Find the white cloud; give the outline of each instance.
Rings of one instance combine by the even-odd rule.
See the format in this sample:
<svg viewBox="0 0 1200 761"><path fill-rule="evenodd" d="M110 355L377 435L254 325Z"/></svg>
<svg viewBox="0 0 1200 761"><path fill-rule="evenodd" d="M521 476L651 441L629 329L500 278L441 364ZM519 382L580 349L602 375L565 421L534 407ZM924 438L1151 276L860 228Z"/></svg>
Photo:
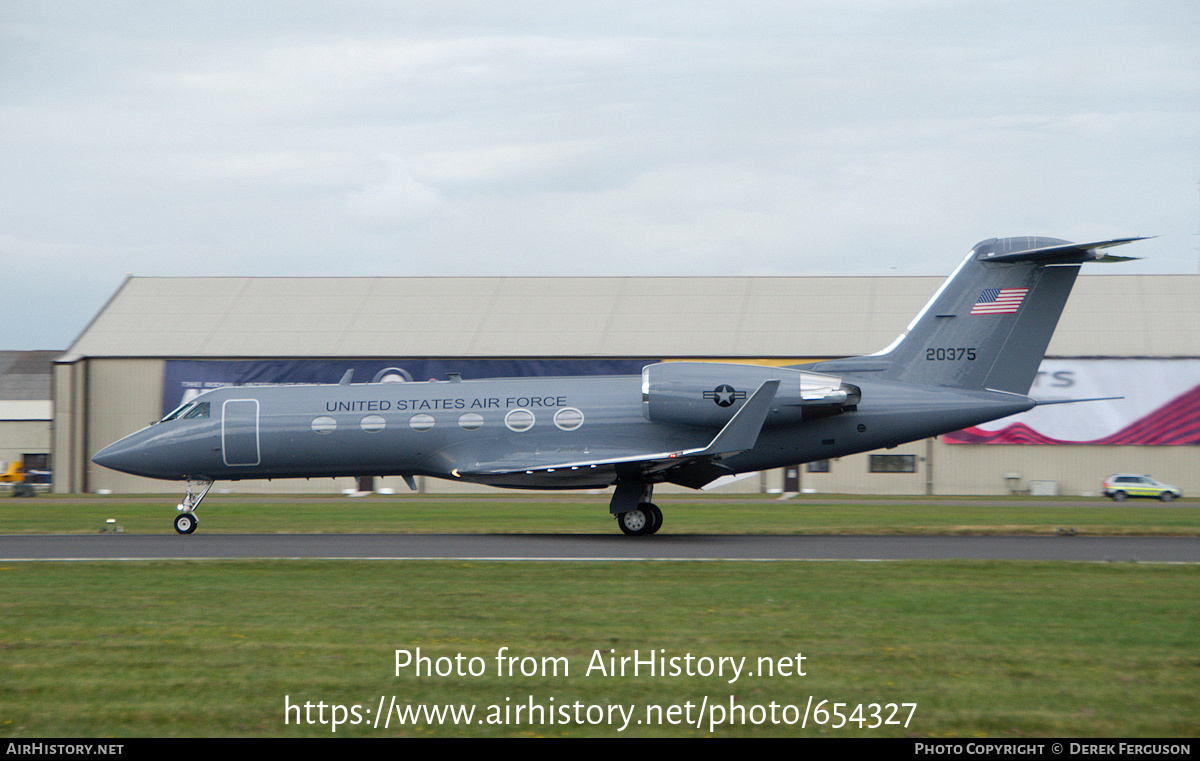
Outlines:
<svg viewBox="0 0 1200 761"><path fill-rule="evenodd" d="M252 3L223 9L110 2L17 5L0 27L0 205L6 225L5 255L36 260L53 251L55 267L98 274L67 283L35 268L27 276L73 291L65 307L81 328L123 274L408 274L941 273L981 237L1026 233L1074 237L1158 233L1138 251L1148 259L1124 271L1195 272L1200 138L1200 6L1187 0L1156 4L1067 2L771 3L604 4L432 2ZM0 309L6 324L51 324L36 306L7 301ZM36 345L64 344L71 337L60 328L29 339ZM95 268L102 261L118 261L114 278Z"/></svg>
<svg viewBox="0 0 1200 761"><path fill-rule="evenodd" d="M414 221L432 213L443 204L443 198L436 189L414 178L403 158L395 156L381 157L379 175L360 190L351 194L347 201L347 206L351 214L363 220L372 227L390 227Z"/></svg>

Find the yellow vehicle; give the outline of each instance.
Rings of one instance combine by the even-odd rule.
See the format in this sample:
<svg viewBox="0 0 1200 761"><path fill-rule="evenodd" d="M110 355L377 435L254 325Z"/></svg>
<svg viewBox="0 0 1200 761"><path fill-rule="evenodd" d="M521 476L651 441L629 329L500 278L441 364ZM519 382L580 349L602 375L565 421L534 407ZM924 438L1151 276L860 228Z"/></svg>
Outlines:
<svg viewBox="0 0 1200 761"><path fill-rule="evenodd" d="M12 461L8 466L6 470L0 474L0 484L7 483L12 485L11 492L13 497L31 497L35 495L34 488L27 478L27 472L22 461Z"/></svg>
<svg viewBox="0 0 1200 761"><path fill-rule="evenodd" d="M24 482L25 478L23 463L15 460L9 463L6 471L0 474L0 483L20 483Z"/></svg>

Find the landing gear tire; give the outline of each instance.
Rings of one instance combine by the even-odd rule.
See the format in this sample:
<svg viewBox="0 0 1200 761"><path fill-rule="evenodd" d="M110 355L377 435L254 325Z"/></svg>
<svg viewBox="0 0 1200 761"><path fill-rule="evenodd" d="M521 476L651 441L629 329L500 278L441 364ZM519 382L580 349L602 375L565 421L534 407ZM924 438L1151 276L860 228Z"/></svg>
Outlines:
<svg viewBox="0 0 1200 761"><path fill-rule="evenodd" d="M645 535L651 523L646 514L638 509L617 514L617 522L623 533L632 536L636 536Z"/></svg>
<svg viewBox="0 0 1200 761"><path fill-rule="evenodd" d="M651 525L649 529L646 533L649 535L655 534L661 528L663 521L663 516L661 511L657 506L652 503L643 503L638 506L651 520Z"/></svg>
<svg viewBox="0 0 1200 761"><path fill-rule="evenodd" d="M623 533L633 536L641 536L654 534L662 525L662 514L658 507L650 503L640 503L637 509L617 514L617 522Z"/></svg>
<svg viewBox="0 0 1200 761"><path fill-rule="evenodd" d="M180 534L190 534L194 532L197 526L197 521L195 515L190 512L186 512L178 514L174 521L175 530Z"/></svg>

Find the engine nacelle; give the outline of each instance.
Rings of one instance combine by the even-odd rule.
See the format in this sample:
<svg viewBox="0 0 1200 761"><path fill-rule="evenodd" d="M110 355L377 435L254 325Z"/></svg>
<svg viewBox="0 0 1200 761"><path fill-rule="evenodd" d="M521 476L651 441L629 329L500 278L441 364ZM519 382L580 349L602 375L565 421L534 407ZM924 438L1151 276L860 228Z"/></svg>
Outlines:
<svg viewBox="0 0 1200 761"><path fill-rule="evenodd" d="M704 427L719 427L727 423L764 381L778 378L781 382L766 421L767 425L795 422L808 418L838 414L859 403L860 389L833 376L803 371L754 365L679 362L648 365L643 370L642 387L643 415L652 422Z"/></svg>

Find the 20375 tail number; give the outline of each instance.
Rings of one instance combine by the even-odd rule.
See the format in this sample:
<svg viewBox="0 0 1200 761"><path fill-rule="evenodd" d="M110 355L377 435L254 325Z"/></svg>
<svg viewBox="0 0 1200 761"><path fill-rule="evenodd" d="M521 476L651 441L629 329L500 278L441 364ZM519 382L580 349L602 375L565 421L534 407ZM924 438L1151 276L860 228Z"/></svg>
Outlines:
<svg viewBox="0 0 1200 761"><path fill-rule="evenodd" d="M928 348L926 351L926 361L974 361L976 358L976 350L973 346L968 348Z"/></svg>

